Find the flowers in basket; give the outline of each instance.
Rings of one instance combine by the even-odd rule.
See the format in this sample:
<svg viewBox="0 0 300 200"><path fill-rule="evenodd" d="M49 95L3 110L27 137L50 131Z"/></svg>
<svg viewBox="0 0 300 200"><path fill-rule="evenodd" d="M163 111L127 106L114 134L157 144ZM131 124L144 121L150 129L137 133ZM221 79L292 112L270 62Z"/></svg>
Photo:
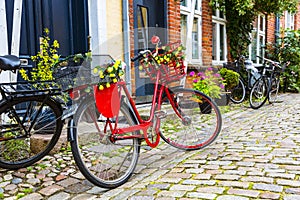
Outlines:
<svg viewBox="0 0 300 200"><path fill-rule="evenodd" d="M125 74L124 69L125 69L125 65L122 61L118 60L116 61L111 63L105 68L98 66L93 69L93 73L99 75L100 79L98 85L99 90L103 90L106 88L110 88L111 86L111 84L116 83L121 79L119 78Z"/></svg>
<svg viewBox="0 0 300 200"><path fill-rule="evenodd" d="M179 68L183 66L183 61L184 63L185 56L184 52L185 48L182 44L178 43L172 43L174 44L169 44L155 49L152 53L154 57L155 61L154 61L152 57L146 57L139 61L142 65L138 69L142 70L149 67L155 66L154 62L158 62L156 63L160 65L165 65L169 67L169 68L173 67L174 68Z"/></svg>
<svg viewBox="0 0 300 200"><path fill-rule="evenodd" d="M193 89L195 89L207 95L212 98L220 98L221 91L224 89L224 81L220 74L213 71L213 68L209 67L211 68L207 68L204 72L200 72L196 73L195 71L191 71L189 75L189 78L192 79Z"/></svg>

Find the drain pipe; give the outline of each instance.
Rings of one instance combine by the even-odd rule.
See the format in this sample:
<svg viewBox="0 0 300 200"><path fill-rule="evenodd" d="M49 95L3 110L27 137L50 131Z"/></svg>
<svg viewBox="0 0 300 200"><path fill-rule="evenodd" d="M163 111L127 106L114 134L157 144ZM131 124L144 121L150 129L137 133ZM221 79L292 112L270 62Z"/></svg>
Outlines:
<svg viewBox="0 0 300 200"><path fill-rule="evenodd" d="M278 14L276 14L275 25L275 43L277 43L279 37L280 29L280 18Z"/></svg>
<svg viewBox="0 0 300 200"><path fill-rule="evenodd" d="M276 14L275 23L275 44L277 45L279 37L280 37L280 19L279 14ZM277 51L279 50L275 49L276 53L279 53Z"/></svg>
<svg viewBox="0 0 300 200"><path fill-rule="evenodd" d="M128 83L130 84L126 86L131 94L132 89L131 84L131 74L130 49L130 36L129 31L130 33L129 16L129 5L128 0L123 0L122 8L123 20L123 33L124 51L124 60L126 64L126 66L125 71L126 69L125 77L126 83Z"/></svg>

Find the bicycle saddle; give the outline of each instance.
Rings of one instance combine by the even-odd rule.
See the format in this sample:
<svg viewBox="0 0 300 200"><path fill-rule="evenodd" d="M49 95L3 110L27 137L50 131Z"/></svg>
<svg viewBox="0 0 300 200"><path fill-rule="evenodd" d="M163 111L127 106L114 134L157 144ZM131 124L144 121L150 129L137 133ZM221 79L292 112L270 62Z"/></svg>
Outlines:
<svg viewBox="0 0 300 200"><path fill-rule="evenodd" d="M20 67L21 63L18 57L13 55L7 55L3 56L0 56L0 70L7 70L14 71L18 69Z"/></svg>

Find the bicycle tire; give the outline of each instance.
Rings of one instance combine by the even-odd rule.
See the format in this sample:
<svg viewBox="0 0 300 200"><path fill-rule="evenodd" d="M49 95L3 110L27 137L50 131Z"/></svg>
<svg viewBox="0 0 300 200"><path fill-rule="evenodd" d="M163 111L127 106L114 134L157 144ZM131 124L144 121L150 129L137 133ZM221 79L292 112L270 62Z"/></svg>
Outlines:
<svg viewBox="0 0 300 200"><path fill-rule="evenodd" d="M0 153L0 167L8 169L17 169L29 166L40 160L51 151L57 142L60 136L63 124L61 119L62 111L61 106L53 99L47 96L30 96L28 97L14 98L9 102L4 102L0 107ZM29 135L25 135L26 130Z"/></svg>
<svg viewBox="0 0 300 200"><path fill-rule="evenodd" d="M269 93L269 97L268 97L270 105L271 104L277 102L278 95L280 84L280 80L278 75L278 77L274 76L273 78L272 76L271 87Z"/></svg>
<svg viewBox="0 0 300 200"><path fill-rule="evenodd" d="M246 94L246 89L244 84L242 80L239 77L239 81L238 85L229 91L230 93L230 99L233 103L238 104L243 102L245 98Z"/></svg>
<svg viewBox="0 0 300 200"><path fill-rule="evenodd" d="M262 77L256 81L251 90L249 100L251 108L256 109L258 109L264 105L268 98L269 93L269 89L268 85L269 85L267 77Z"/></svg>
<svg viewBox="0 0 300 200"><path fill-rule="evenodd" d="M89 181L97 186L107 188L115 188L125 183L130 178L134 171L137 164L140 150L140 139L134 138L123 140L118 140L113 143L110 139L110 131L109 127L105 136L104 133L104 126L107 118L102 118L102 117L97 110L95 104L95 100L93 97L89 97L82 102L79 106L74 117L73 126L70 130L73 131L73 140L70 142L74 159L80 171ZM128 106L122 103L120 110L118 125L118 127L132 125L136 124L136 122L129 110ZM113 122L116 119L112 119Z"/></svg>
<svg viewBox="0 0 300 200"><path fill-rule="evenodd" d="M163 100L164 103L161 108L166 114L165 118L160 118L161 126L160 136L164 141L174 147L185 150L195 150L204 148L214 141L220 133L222 125L222 119L220 111L217 105L206 95L196 90L183 88L178 88L171 91L171 97L175 105L172 108L170 101ZM179 114L176 114L177 110Z"/></svg>

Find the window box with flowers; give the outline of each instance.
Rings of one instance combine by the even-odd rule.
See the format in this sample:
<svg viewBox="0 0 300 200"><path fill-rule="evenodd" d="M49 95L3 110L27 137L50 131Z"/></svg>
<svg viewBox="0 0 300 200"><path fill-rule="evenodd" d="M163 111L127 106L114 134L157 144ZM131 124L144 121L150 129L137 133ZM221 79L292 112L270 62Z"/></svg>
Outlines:
<svg viewBox="0 0 300 200"><path fill-rule="evenodd" d="M197 90L205 94L215 100L218 105L223 104L221 105L226 105L228 101L226 93L222 92L224 91L224 81L220 74L218 72L214 72L213 68L212 69L211 67L202 72L191 71L188 78L191 79L192 83L193 89Z"/></svg>

